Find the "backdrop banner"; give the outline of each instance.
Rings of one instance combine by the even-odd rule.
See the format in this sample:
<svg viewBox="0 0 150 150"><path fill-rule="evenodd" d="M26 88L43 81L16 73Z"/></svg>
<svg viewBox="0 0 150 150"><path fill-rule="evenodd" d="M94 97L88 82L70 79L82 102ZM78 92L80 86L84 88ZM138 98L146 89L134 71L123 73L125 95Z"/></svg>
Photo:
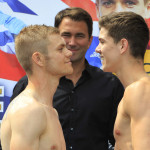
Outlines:
<svg viewBox="0 0 150 150"><path fill-rule="evenodd" d="M86 54L86 58L91 65L101 68L102 64L101 63L99 54L94 51L99 42L98 38L99 32L98 19L98 15L96 9L95 0L39 0L0 0L0 69L0 122L10 102L10 98L12 95L13 89L18 80L25 75L25 71L23 69L20 65L17 59L15 54L14 43L14 38L20 31L24 27L32 24L43 24L47 25L54 26L54 20L55 16L59 11L68 7L80 7L84 9L89 12L92 17L93 21L93 38L92 43L88 50ZM147 50L144 62L145 64L145 68L146 72L150 74L150 42ZM148 23L150 27L150 19L146 18L147 23Z"/></svg>

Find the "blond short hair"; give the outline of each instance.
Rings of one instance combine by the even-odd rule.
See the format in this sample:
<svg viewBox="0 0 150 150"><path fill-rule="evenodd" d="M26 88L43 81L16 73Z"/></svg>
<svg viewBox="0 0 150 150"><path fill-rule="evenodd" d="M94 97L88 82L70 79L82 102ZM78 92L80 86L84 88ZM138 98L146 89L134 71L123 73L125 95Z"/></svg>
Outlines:
<svg viewBox="0 0 150 150"><path fill-rule="evenodd" d="M31 25L22 29L18 35L16 36L15 41L15 49L17 58L19 62L24 69L27 73L32 73L32 54L37 51L43 54L47 54L47 48L48 44L50 44L48 37L53 34L59 34L59 30L57 28L49 26L43 25Z"/></svg>

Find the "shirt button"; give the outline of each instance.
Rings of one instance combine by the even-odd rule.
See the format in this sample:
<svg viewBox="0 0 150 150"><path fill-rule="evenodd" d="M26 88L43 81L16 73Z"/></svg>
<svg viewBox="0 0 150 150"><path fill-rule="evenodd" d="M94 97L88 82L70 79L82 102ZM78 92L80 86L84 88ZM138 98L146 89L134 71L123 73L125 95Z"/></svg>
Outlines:
<svg viewBox="0 0 150 150"><path fill-rule="evenodd" d="M71 147L70 145L69 149L73 149L72 145Z"/></svg>
<svg viewBox="0 0 150 150"><path fill-rule="evenodd" d="M74 112L74 108L71 108L71 111Z"/></svg>
<svg viewBox="0 0 150 150"><path fill-rule="evenodd" d="M70 128L71 131L75 130L73 129L75 128Z"/></svg>
<svg viewBox="0 0 150 150"><path fill-rule="evenodd" d="M73 94L74 92L75 91L70 92Z"/></svg>

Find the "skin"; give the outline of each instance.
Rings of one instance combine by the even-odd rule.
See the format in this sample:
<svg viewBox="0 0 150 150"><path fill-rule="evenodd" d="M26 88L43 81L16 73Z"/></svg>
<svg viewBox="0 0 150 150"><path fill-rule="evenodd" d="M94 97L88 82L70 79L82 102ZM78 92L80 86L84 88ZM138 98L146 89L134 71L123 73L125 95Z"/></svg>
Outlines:
<svg viewBox="0 0 150 150"><path fill-rule="evenodd" d="M61 77L67 74L71 74L73 72L71 59L72 55L72 51L71 53L66 47L66 44L63 38L57 35L54 35L50 37L51 44L48 46L49 50L50 50L48 54L46 64L47 62L46 66L47 70L48 71L55 76L59 76ZM61 73L60 71L60 67L61 69L62 72ZM64 61L62 64L62 60ZM60 72L60 74L58 73Z"/></svg>
<svg viewBox="0 0 150 150"><path fill-rule="evenodd" d="M100 54L101 61L102 63L102 67L103 71L108 72L113 72L113 70L117 70L115 69L118 64L119 66L119 59L118 61L119 51L119 46L120 46L119 44L115 44L113 40L110 36L106 35L108 34L107 30L104 29L106 28L102 28L100 31L99 38L99 42L100 40L99 44L96 49L96 52Z"/></svg>
<svg viewBox="0 0 150 150"><path fill-rule="evenodd" d="M88 29L88 28L87 24L83 21L74 21L68 17L64 17L62 21L58 28L59 28L60 34L64 40L65 40L67 49L71 51L72 52L71 63L72 61L73 71L74 69L73 74L66 76L67 78L72 80L74 84L74 86L80 77L85 67L85 54L91 43L92 39L93 38L89 38Z"/></svg>
<svg viewBox="0 0 150 150"><path fill-rule="evenodd" d="M144 17L145 19L147 15L147 8L148 6L144 4L144 0L99 0L97 4L96 3L97 7L97 13L99 17L105 15L109 14L113 12L129 11L135 12L136 13Z"/></svg>
<svg viewBox="0 0 150 150"><path fill-rule="evenodd" d="M114 135L116 140L115 149L116 150L134 150L132 149L139 150L143 150L141 149L147 150L149 149L149 145L148 143L150 142L149 137L150 132L149 130L150 122L149 118L150 114L150 109L149 111L150 106L149 99L150 93L149 95L150 89L150 78L146 76L148 75L143 74L142 76L138 78L138 80L131 84L126 88L124 96L120 103L118 108L118 112L115 124L114 131Z"/></svg>
<svg viewBox="0 0 150 150"><path fill-rule="evenodd" d="M109 14L113 12L130 11L134 12L140 15L146 19L149 19L150 17L150 0L147 0L147 2L145 5L144 0L96 0L96 9L98 18L105 15ZM144 60L144 63L149 63L149 55L150 57L149 48L146 52ZM144 65L145 71L148 72L150 71L149 66L150 65ZM147 20L148 25L149 24L149 20Z"/></svg>
<svg viewBox="0 0 150 150"><path fill-rule="evenodd" d="M103 61L103 67L104 71L113 72L116 74L124 86L125 92L123 97L118 107L117 117L115 122L114 133L115 139L116 141L115 146L115 150L149 150L149 145L150 139L149 137L150 133L149 129L150 123L149 115L150 117L150 103L149 99L150 95L150 77L145 73L143 65L143 60L135 58L130 54L130 49L129 44L127 39L121 39L118 43L114 43L113 38L108 35L108 31L102 27L100 31L99 39L100 43L96 49L96 52L100 53Z"/></svg>
<svg viewBox="0 0 150 150"><path fill-rule="evenodd" d="M59 35L54 35L50 37L50 45L48 45L48 54L46 57L42 54L38 52L34 52L32 56L32 61L33 73L32 75L28 75L29 81L28 85L25 90L10 103L2 121L1 128L1 138L2 146L3 150L66 150L65 142L61 126L59 122L58 115L56 111L52 105L53 96L55 92L59 82L60 77L73 72L73 69L70 60L72 53L66 49L66 45L63 39Z"/></svg>

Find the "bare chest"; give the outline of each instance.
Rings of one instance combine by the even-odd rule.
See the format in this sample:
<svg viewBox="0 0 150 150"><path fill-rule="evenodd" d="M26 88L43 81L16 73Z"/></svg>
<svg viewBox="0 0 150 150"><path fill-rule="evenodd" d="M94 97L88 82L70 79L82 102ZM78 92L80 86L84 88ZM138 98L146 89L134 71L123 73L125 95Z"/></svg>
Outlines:
<svg viewBox="0 0 150 150"><path fill-rule="evenodd" d="M116 119L114 129L114 135L116 142L115 146L115 150L132 150L131 141L131 135L130 122L130 118L125 112L124 107L122 102L121 101L118 107L118 110Z"/></svg>
<svg viewBox="0 0 150 150"><path fill-rule="evenodd" d="M50 110L48 110L46 111L47 117L47 127L43 135L41 136L40 141L40 149L38 150L66 150L66 147L64 138L62 129L59 121L58 116L54 110L54 112Z"/></svg>

